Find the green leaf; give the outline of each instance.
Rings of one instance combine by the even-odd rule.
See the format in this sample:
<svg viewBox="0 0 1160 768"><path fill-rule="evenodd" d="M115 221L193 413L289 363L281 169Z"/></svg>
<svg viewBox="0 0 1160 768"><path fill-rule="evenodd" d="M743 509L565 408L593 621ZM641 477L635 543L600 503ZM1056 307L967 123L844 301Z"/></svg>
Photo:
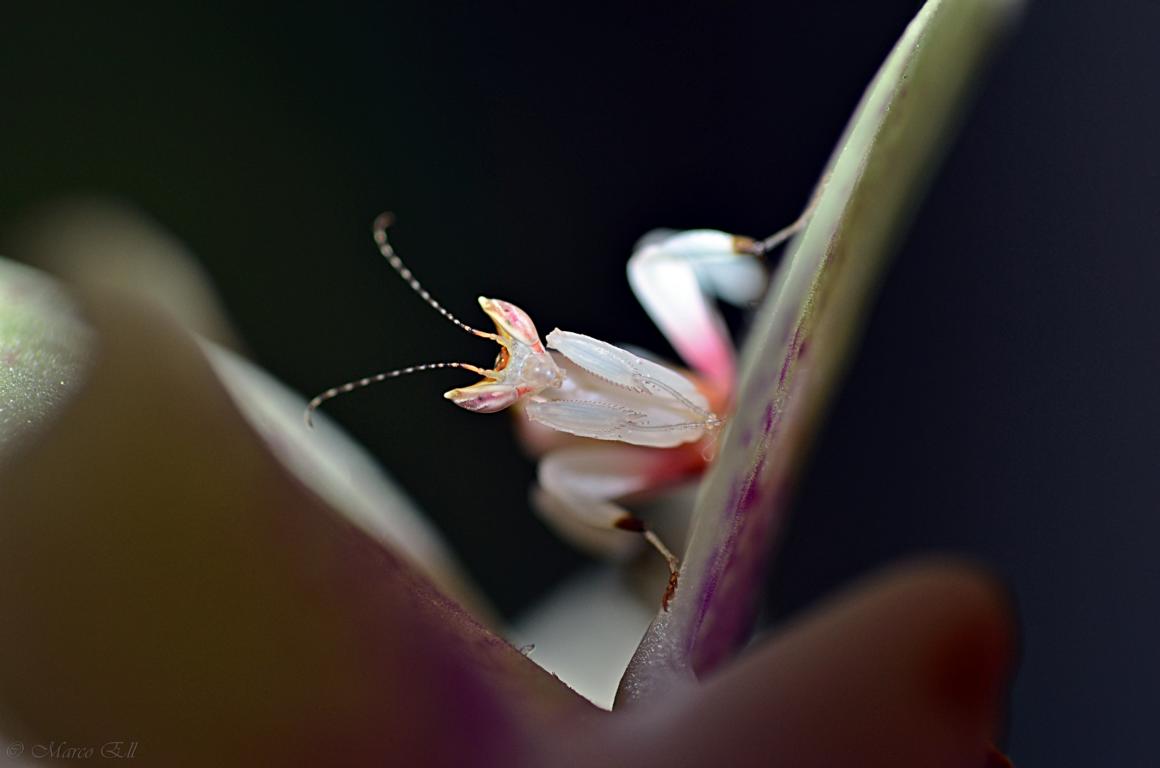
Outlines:
<svg viewBox="0 0 1160 768"><path fill-rule="evenodd" d="M814 211L806 229L795 239L759 313L743 352L737 409L722 440L721 452L701 488L678 589L668 611L662 611L647 632L622 681L618 700L655 696L677 683L711 671L748 639L771 548L788 512L793 487L856 341L891 252L955 126L957 117L985 60L1020 5L1016 0L930 0L913 20L867 90L819 183Z"/></svg>
<svg viewBox="0 0 1160 768"><path fill-rule="evenodd" d="M73 303L55 282L40 272L0 258L0 454L8 452L19 437L26 434L53 413L77 384L83 373L91 341L90 334L79 317Z"/></svg>

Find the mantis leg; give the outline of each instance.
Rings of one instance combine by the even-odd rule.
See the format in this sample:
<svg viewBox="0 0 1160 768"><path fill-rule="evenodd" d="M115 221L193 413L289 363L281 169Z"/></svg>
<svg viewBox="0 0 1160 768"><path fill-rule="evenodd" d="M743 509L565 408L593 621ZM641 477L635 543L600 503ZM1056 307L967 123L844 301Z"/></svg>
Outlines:
<svg viewBox="0 0 1160 768"><path fill-rule="evenodd" d="M768 285L768 273L762 256L800 231L812 213L817 195L797 220L768 238L758 241L714 230L655 230L641 237L628 264L628 279L636 297L684 361L724 392L732 392L735 374L734 347L724 322L715 304L716 298L741 307L759 299Z"/></svg>
<svg viewBox="0 0 1160 768"><path fill-rule="evenodd" d="M666 451L623 445L610 444L579 446L552 451L541 460L538 469L537 506L546 523L584 550L603 555L626 555L639 548L639 538L626 535L623 531L636 529L640 524L617 500L655 488L658 480L674 474Z"/></svg>
<svg viewBox="0 0 1160 768"><path fill-rule="evenodd" d="M584 550L604 556L626 556L639 549L641 537L664 557L670 570L670 590L674 586L679 563L672 553L643 522L617 503L620 499L674 483L687 476L692 468L680 452L623 445L596 445L560 449L550 453L541 460L538 473L539 485L534 491L534 500L541 517L560 535Z"/></svg>
<svg viewBox="0 0 1160 768"><path fill-rule="evenodd" d="M754 242L710 229L679 232L656 230L643 237L627 264L628 280L637 298L683 360L722 391L732 391L735 373L734 347L723 319L715 304L716 297L737 304L745 304L759 298L768 280L763 261L743 250Z"/></svg>

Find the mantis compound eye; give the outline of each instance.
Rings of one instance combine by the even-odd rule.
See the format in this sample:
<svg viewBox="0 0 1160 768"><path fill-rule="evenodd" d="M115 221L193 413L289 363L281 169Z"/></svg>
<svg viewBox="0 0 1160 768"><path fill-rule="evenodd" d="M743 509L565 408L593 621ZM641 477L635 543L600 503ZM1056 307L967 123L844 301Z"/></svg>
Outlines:
<svg viewBox="0 0 1160 768"><path fill-rule="evenodd" d="M507 366L510 361L510 354L506 347L501 347L494 364L494 369L497 371L503 371Z"/></svg>

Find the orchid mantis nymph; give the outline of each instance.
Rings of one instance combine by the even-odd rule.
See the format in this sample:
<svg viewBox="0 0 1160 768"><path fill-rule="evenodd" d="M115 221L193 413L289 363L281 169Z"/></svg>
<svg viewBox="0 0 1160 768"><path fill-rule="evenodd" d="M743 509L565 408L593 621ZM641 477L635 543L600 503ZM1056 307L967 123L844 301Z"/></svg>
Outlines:
<svg viewBox="0 0 1160 768"><path fill-rule="evenodd" d="M762 242L711 230L655 231L641 239L628 265L630 284L647 311L695 372L682 372L595 338L555 328L542 341L530 317L518 307L503 300L479 297L479 305L495 326L495 333L472 328L444 309L416 279L386 239L392 216L382 213L373 224L374 239L386 260L419 296L461 330L496 342L501 348L492 368L457 362L423 364L372 375L329 389L309 402L305 420L327 399L374 383L420 371L459 367L483 377L477 383L448 391L443 396L466 410L490 414L514 406L528 417L522 432L529 443L543 452L534 499L541 514L559 533L588 549L608 554L623 554L640 540L623 533L637 532L665 557L671 574L665 605L676 586L678 560L645 524L615 502L622 497L668 485L700 471L706 462L703 442L719 429L732 391L735 369L733 346L713 297L744 305L760 297L767 283L766 267L759 257L797 231L806 216Z"/></svg>

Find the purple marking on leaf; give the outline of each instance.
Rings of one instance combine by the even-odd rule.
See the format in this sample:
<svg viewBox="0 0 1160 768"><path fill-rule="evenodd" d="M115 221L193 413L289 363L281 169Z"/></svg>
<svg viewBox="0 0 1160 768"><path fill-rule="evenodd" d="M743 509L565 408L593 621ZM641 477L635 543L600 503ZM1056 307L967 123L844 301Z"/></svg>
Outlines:
<svg viewBox="0 0 1160 768"><path fill-rule="evenodd" d="M752 445L754 440L755 435L753 430L751 427L745 426L741 434L741 443L747 447Z"/></svg>
<svg viewBox="0 0 1160 768"><path fill-rule="evenodd" d="M697 614L697 621L698 625L703 621L717 589L719 574L725 569L720 566L709 571L701 584ZM725 540L718 548L716 552L716 557L722 557L727 555L731 549L731 544L737 534L737 528L741 526L739 520ZM732 509L736 508L745 491L736 483L731 489L727 506Z"/></svg>
<svg viewBox="0 0 1160 768"><path fill-rule="evenodd" d="M799 324L795 329L778 376L777 385L779 388L784 386L790 372L793 368L798 359L798 355L802 342L801 338L802 328Z"/></svg>
<svg viewBox="0 0 1160 768"><path fill-rule="evenodd" d="M718 572L714 571L709 574L704 581L701 587L698 614L699 622L703 620L708 613L708 609L716 592L718 577ZM693 650L688 647L687 651Z"/></svg>
<svg viewBox="0 0 1160 768"><path fill-rule="evenodd" d="M761 493L755 476L754 480L747 483L741 498L741 502L738 511L742 513L742 516L747 518L749 513L756 507L761 497ZM761 474L759 469L758 474Z"/></svg>
<svg viewBox="0 0 1160 768"><path fill-rule="evenodd" d="M715 593L727 589L730 584L761 583L771 555L770 548L774 535L784 521L791 493L789 486L777 487L769 497L763 496L756 480L743 496L748 499L737 512L741 527L735 540L726 549L728 556L726 566L714 580ZM698 625L694 641L696 653L692 660L694 669L699 674L705 674L735 651L735 640L728 633L714 630L718 626L750 625L756 616L759 605L760 592L755 590L741 593L736 599L707 604L704 598L699 606L702 620ZM766 509L773 510L775 514L762 514Z"/></svg>
<svg viewBox="0 0 1160 768"><path fill-rule="evenodd" d="M730 507L735 507L742 494L741 488L735 484L731 490L727 504Z"/></svg>

